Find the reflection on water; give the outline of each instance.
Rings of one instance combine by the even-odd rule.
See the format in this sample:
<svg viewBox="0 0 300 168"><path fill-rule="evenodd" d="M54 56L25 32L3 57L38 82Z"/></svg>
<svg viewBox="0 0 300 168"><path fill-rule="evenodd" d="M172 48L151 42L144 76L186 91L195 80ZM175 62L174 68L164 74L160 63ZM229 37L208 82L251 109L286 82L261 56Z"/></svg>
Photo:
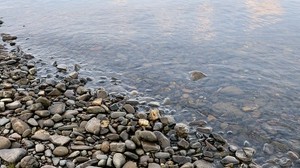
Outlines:
<svg viewBox="0 0 300 168"><path fill-rule="evenodd" d="M146 96L154 97L162 101L166 96L171 99L170 109L165 109L166 113L173 114L178 120L189 122L194 120L205 119L216 131L220 131L232 143L242 145L245 140L257 148L257 157L268 158L278 153L294 150L300 153L300 117L299 79L300 69L299 54L300 7L295 0L288 1L270 0L236 0L225 2L221 1L195 0L188 1L158 0L151 1L137 0L130 1L122 0L85 1L81 0L75 1L68 0L62 1L20 1L0 1L0 10L5 22L0 32L15 33L18 37L18 43L25 48L31 48L31 52L37 57L51 64L54 60L71 66L76 63L82 64L81 74L91 76L94 80L88 84L95 87L101 86L121 90L130 90L137 89ZM199 70L207 74L207 78L195 82L188 80L188 71ZM263 150L263 146L271 145L274 149L273 154L266 154ZM111 77L117 78L121 85L112 87L109 81ZM41 73L48 73L52 67L41 67Z"/></svg>
<svg viewBox="0 0 300 168"><path fill-rule="evenodd" d="M279 16L281 16L283 13L283 8L282 8L279 0L246 0L245 3L245 4L248 9L250 13L250 17L251 19L249 27L251 30L262 27L271 25L276 23L280 21L281 20Z"/></svg>
<svg viewBox="0 0 300 168"><path fill-rule="evenodd" d="M195 40L198 41L206 40L210 40L216 35L213 29L213 21L212 21L214 13L214 10L212 5L208 3L204 3L200 5L199 6L196 13L198 13L198 18L195 20L200 24L196 26L196 33L194 37Z"/></svg>

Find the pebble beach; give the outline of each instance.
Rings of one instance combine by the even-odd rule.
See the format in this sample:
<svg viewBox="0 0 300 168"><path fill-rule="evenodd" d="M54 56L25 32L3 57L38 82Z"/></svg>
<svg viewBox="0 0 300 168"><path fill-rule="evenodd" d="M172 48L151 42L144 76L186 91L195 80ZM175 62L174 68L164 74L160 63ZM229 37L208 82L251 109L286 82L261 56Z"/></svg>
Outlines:
<svg viewBox="0 0 300 168"><path fill-rule="evenodd" d="M179 123L170 115L166 115L155 102L145 106L143 102L120 93L109 93L103 88L88 88L86 85L89 79L80 75L80 66L76 64L72 70L58 63L53 65L60 74L55 80L37 77L38 69L36 62L40 62L33 55L24 52L16 43L17 37L10 34L1 33L2 42L0 46L0 84L0 148L1 168L9 167L32 168L50 168L54 167L81 168L111 167L122 168L148 167L153 168L201 168L228 167L258 168L262 167L254 162L255 148L251 147L241 147L229 144L220 134L213 132L211 127L207 126L206 121L201 120L188 123ZM291 152L287 153L289 159L280 163L282 167L290 167L293 160L299 159L297 154ZM0 25L4 24L0 19Z"/></svg>

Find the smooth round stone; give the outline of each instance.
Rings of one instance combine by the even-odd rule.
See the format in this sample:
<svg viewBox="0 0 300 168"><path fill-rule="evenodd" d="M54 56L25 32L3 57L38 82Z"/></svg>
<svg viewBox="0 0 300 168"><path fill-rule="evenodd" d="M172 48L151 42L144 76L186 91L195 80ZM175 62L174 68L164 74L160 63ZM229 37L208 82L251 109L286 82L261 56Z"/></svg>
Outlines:
<svg viewBox="0 0 300 168"><path fill-rule="evenodd" d="M74 158L80 155L80 151L75 151L71 153L68 157L69 158Z"/></svg>
<svg viewBox="0 0 300 168"><path fill-rule="evenodd" d="M189 147L189 142L188 142L184 139L182 139L177 143L179 147L181 147L185 149L188 149Z"/></svg>
<svg viewBox="0 0 300 168"><path fill-rule="evenodd" d="M45 152L45 156L47 157L51 157L52 155L52 151L49 149L48 148Z"/></svg>
<svg viewBox="0 0 300 168"><path fill-rule="evenodd" d="M39 111L35 111L35 114L41 117L46 117L50 116L50 111L46 110L37 110Z"/></svg>
<svg viewBox="0 0 300 168"><path fill-rule="evenodd" d="M212 163L208 162L204 160L197 160L199 161L195 161L194 164L194 168L215 168L215 165Z"/></svg>
<svg viewBox="0 0 300 168"><path fill-rule="evenodd" d="M170 153L166 152L157 152L156 154L155 152L155 157L161 159L166 159L170 158Z"/></svg>
<svg viewBox="0 0 300 168"><path fill-rule="evenodd" d="M48 120L44 120L43 125L46 127L53 127L54 125L54 121L51 119L46 119Z"/></svg>
<svg viewBox="0 0 300 168"><path fill-rule="evenodd" d="M8 138L1 136L0 137L0 149L6 149L10 148L11 144L10 140Z"/></svg>
<svg viewBox="0 0 300 168"><path fill-rule="evenodd" d="M38 122L33 118L29 118L31 119L28 119L27 123L31 125L32 126L38 126Z"/></svg>
<svg viewBox="0 0 300 168"><path fill-rule="evenodd" d="M221 161L221 163L225 165L228 164L239 164L239 160L232 156L228 156L224 157Z"/></svg>
<svg viewBox="0 0 300 168"><path fill-rule="evenodd" d="M162 130L163 126L164 125L160 122L155 122L154 126L153 127L154 132L155 131L159 131Z"/></svg>
<svg viewBox="0 0 300 168"><path fill-rule="evenodd" d="M133 106L129 104L125 104L123 107L127 113L134 113L135 111L134 107Z"/></svg>
<svg viewBox="0 0 300 168"><path fill-rule="evenodd" d="M50 138L50 140L53 144L62 146L66 144L71 140L70 138L66 136L56 135L51 135Z"/></svg>
<svg viewBox="0 0 300 168"><path fill-rule="evenodd" d="M20 101L14 101L14 102L6 104L6 107L10 110L14 110L18 108L22 107L22 105Z"/></svg>
<svg viewBox="0 0 300 168"><path fill-rule="evenodd" d="M194 70L195 71L190 71L189 73L190 77L189 75L190 79L190 80L195 81L199 80L205 77L206 77L206 75L200 71Z"/></svg>
<svg viewBox="0 0 300 168"><path fill-rule="evenodd" d="M111 118L115 119L120 117L124 117L126 114L126 112L113 112L110 114Z"/></svg>
<svg viewBox="0 0 300 168"><path fill-rule="evenodd" d="M148 168L161 168L161 166L159 164L155 163L149 163L148 166Z"/></svg>
<svg viewBox="0 0 300 168"><path fill-rule="evenodd" d="M123 166L123 168L137 168L137 163L132 161L130 161L126 162Z"/></svg>
<svg viewBox="0 0 300 168"><path fill-rule="evenodd" d="M69 151L68 148L67 148L63 146L58 146L60 147L56 147L53 152L54 155L57 156L61 157L62 156L66 156L67 155Z"/></svg>
<svg viewBox="0 0 300 168"><path fill-rule="evenodd" d="M101 145L100 150L105 153L109 152L110 148L110 143L108 141L104 141Z"/></svg>
<svg viewBox="0 0 300 168"><path fill-rule="evenodd" d="M18 134L22 135L26 130L30 130L30 128L28 124L21 120L16 118L12 118L11 121L13 130L17 132Z"/></svg>
<svg viewBox="0 0 300 168"><path fill-rule="evenodd" d="M44 130L39 130L35 132L33 136L31 136L32 139L45 141L48 140L49 140L50 136L49 132L48 132Z"/></svg>
<svg viewBox="0 0 300 168"><path fill-rule="evenodd" d="M35 147L35 151L38 152L43 152L45 150L45 146L42 144L37 144Z"/></svg>
<svg viewBox="0 0 300 168"><path fill-rule="evenodd" d="M0 152L0 158L7 162L12 163L16 163L22 159L27 153L27 151L25 149L21 148L14 148L10 149L1 149Z"/></svg>
<svg viewBox="0 0 300 168"><path fill-rule="evenodd" d="M139 159L138 155L137 155L134 153L127 151L123 154L126 156L126 157L134 160L138 160Z"/></svg>
<svg viewBox="0 0 300 168"><path fill-rule="evenodd" d="M126 148L130 150L135 150L136 149L136 145L133 141L129 140L126 140L125 143Z"/></svg>

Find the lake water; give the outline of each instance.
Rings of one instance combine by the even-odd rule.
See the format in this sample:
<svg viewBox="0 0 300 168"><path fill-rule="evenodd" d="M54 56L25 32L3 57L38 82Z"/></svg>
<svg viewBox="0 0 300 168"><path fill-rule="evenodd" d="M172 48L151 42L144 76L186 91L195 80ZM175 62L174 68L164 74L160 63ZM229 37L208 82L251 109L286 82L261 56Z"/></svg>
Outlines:
<svg viewBox="0 0 300 168"><path fill-rule="evenodd" d="M0 31L18 36L17 42L26 51L49 64L55 61L66 64L70 67L77 63L82 66L80 73L93 79L88 85L95 87L103 86L113 91L129 91L136 90L145 96L153 97L162 102L163 98L170 97L169 113L174 115L178 121L187 122L202 119L206 120L215 131L223 133L229 142L242 146L246 140L257 149L257 162L261 162L275 155L279 155L290 150L300 152L300 18L300 2L296 0L232 0L226 1L192 0L188 1L158 0L147 1L143 0L113 0L91 1L52 0L38 1L31 0L25 1L19 0L9 1L0 0L0 16L5 22ZM206 73L207 77L197 81L189 81L189 73L193 70L198 70ZM263 147L267 144L274 150L269 154L263 152ZM43 66L40 73L45 73L51 72L51 66ZM110 78L117 78L116 85L110 83Z"/></svg>

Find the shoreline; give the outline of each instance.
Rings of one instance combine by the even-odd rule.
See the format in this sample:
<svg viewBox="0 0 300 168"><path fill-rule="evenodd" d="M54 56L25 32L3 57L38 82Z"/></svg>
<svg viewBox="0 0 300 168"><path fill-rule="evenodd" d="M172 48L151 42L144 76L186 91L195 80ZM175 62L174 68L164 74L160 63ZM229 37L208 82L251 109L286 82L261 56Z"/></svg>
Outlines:
<svg viewBox="0 0 300 168"><path fill-rule="evenodd" d="M240 148L228 144L222 136L213 132L200 121L194 122L192 127L182 123L176 123L172 116L165 116L156 108L151 106L149 110L139 109L137 105L140 102L126 100L124 95L111 94L102 89L95 90L85 87L87 80L81 78L76 68L70 72L63 66L56 66L58 71L66 71L63 80L42 80L36 76L37 71L34 57L21 51L6 52L5 46L0 45L1 72L0 115L1 132L0 137L2 143L0 147L0 156L5 162L16 164L17 168L29 166L34 167L86 167L90 166L107 167L183 167L238 167L242 165L255 168L260 166L255 164L252 160L255 150L248 147ZM11 45L15 44L16 37L5 34L9 40L5 40Z"/></svg>

